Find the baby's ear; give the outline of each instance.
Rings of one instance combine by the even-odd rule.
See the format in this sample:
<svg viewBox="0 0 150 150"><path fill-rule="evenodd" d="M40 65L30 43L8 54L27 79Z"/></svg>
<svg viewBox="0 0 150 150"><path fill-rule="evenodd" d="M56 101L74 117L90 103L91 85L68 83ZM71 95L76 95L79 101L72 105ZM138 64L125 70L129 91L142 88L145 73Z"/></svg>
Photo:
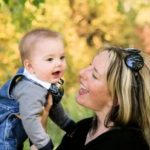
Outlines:
<svg viewBox="0 0 150 150"><path fill-rule="evenodd" d="M25 59L23 63L24 67L32 74L34 73L34 71L30 60L29 59Z"/></svg>

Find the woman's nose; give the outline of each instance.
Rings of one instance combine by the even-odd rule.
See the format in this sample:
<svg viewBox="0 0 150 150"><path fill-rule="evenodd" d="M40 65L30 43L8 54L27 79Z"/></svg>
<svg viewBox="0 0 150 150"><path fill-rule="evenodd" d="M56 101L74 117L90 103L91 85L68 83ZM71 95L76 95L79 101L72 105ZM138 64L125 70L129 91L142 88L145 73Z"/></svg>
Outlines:
<svg viewBox="0 0 150 150"><path fill-rule="evenodd" d="M87 68L82 69L80 71L80 75L79 73L80 77L81 78L86 79L86 72Z"/></svg>

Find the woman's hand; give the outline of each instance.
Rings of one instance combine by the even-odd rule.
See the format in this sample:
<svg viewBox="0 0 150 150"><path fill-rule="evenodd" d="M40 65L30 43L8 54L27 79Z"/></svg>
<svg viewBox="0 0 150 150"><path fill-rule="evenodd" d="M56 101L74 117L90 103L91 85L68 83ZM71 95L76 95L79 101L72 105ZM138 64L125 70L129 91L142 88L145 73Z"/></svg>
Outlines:
<svg viewBox="0 0 150 150"><path fill-rule="evenodd" d="M46 132L47 130L47 124L49 113L50 110L53 104L52 101L52 95L49 94L47 100L47 104L43 109L43 111L40 117L40 120L42 125Z"/></svg>

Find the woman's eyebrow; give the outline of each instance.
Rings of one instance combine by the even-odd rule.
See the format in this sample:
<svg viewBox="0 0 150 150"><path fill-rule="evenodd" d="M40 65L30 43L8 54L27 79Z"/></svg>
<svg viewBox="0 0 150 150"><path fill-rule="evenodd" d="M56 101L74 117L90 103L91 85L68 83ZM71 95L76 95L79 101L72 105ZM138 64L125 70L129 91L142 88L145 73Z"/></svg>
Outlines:
<svg viewBox="0 0 150 150"><path fill-rule="evenodd" d="M96 68L94 66L94 70L96 73L97 74L100 76L100 74Z"/></svg>
<svg viewBox="0 0 150 150"><path fill-rule="evenodd" d="M99 72L97 70L94 66L94 70L97 74Z"/></svg>

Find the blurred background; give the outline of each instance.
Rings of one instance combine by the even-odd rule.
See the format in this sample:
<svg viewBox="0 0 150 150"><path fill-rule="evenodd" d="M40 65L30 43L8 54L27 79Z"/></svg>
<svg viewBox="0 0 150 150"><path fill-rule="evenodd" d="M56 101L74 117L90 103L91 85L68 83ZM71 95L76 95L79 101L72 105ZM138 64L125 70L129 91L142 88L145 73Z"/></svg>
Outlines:
<svg viewBox="0 0 150 150"><path fill-rule="evenodd" d="M77 105L75 101L75 97L78 87L78 74L80 69L88 65L91 61L94 55L102 48L109 45L125 47L136 47L150 54L150 0L0 0L0 86L2 86L4 82L12 77L21 65L18 50L18 43L24 34L34 28L42 27L46 27L61 33L64 38L66 55L68 66L64 79L65 79L65 94L62 102L65 109L70 116L76 121L89 116L93 114L90 111ZM64 132L62 131L50 121L49 124L49 132L55 144L58 145ZM28 142L26 142L26 150L28 149Z"/></svg>

